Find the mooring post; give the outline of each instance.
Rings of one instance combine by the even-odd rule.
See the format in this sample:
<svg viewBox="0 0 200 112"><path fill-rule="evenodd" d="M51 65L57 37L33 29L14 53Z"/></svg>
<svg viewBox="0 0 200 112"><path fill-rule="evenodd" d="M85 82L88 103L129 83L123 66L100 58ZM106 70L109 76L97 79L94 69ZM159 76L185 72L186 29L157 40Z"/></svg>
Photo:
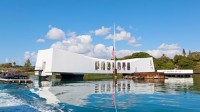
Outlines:
<svg viewBox="0 0 200 112"><path fill-rule="evenodd" d="M42 74L42 70L37 71L39 72L38 77L39 75L38 83L39 87L42 87L41 78Z"/></svg>
<svg viewBox="0 0 200 112"><path fill-rule="evenodd" d="M113 79L114 77L114 83L116 87L117 81L117 69L115 69L113 75L114 73Z"/></svg>

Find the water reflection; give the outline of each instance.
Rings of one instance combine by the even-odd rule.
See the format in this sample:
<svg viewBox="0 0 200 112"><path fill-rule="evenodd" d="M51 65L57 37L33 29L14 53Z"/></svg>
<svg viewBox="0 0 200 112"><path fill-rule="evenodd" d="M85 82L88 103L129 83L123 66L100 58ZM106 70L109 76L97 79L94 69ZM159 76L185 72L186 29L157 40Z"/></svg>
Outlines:
<svg viewBox="0 0 200 112"><path fill-rule="evenodd" d="M111 81L94 81L84 82L64 83L60 83L60 85L53 85L53 81L35 81L34 84L35 88L30 90L34 93L38 94L40 97L45 98L48 104L53 104L64 103L76 106L84 106L91 102L90 97L96 95L111 95L110 99L113 102L124 100L124 99L119 98L121 97L130 94L130 95L149 94L166 93L175 94L179 91L185 91L190 88L189 87L193 85L193 78L168 78L170 79L160 80L146 80L142 81L124 80L118 80L118 82L116 85L115 81L109 80Z"/></svg>
<svg viewBox="0 0 200 112"><path fill-rule="evenodd" d="M114 77L113 82L113 86L114 90L113 88L112 99L112 104L113 104L115 108L115 112L117 112L118 111L117 106L116 98L117 90L117 83L118 85L117 81L117 77L115 75ZM109 87L108 85L109 89L107 89L107 92L109 92L110 88L110 84Z"/></svg>
<svg viewBox="0 0 200 112"><path fill-rule="evenodd" d="M161 112L166 111L171 111L173 112L178 111L199 112L200 110L199 106L200 98L200 77L196 75L193 81L193 78L171 78L163 80L118 80L117 82L112 80L100 81L68 81L62 81L56 80L52 78L51 81L46 80L42 79L41 80L37 80L30 86L26 85L10 84L0 84L0 111L5 110L5 111L11 108L12 112L17 110L20 108L23 112L24 106L28 107L24 110L33 111L32 109L40 111L73 111L77 112L81 111L92 112L111 112L115 111L124 112L138 112L157 111Z"/></svg>

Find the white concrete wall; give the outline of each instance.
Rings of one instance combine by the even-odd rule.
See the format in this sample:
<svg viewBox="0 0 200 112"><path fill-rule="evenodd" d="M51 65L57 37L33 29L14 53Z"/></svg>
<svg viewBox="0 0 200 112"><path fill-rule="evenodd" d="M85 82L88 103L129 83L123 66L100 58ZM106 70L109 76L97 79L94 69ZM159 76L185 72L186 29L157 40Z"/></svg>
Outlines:
<svg viewBox="0 0 200 112"><path fill-rule="evenodd" d="M94 71L94 66L93 66L95 63L94 59L82 55L69 52L63 50L53 49L53 57L52 72L56 72L71 73L89 73L89 72L93 73Z"/></svg>
<svg viewBox="0 0 200 112"><path fill-rule="evenodd" d="M46 73L48 74L53 72L64 73L91 73L106 74L113 73L112 64L115 61L111 60L108 60L93 58L79 54L73 53L66 51L58 49L56 49L50 48L52 49L45 50L41 50L38 52L38 56L36 64L36 69L42 67L43 62L46 62L46 66L44 70L43 74ZM151 58L135 58L137 59L122 60L116 61L116 65L118 65L118 62L122 63L121 64L121 70L118 70L118 73L125 73L144 72L155 72L153 61L153 59ZM97 71L95 68L95 62L99 61L99 68ZM101 67L102 62L105 62L105 70L102 70ZM110 67L111 69L109 70L107 69L107 65L108 61L111 65ZM127 70L127 63L130 63L130 70ZM126 65L125 69L122 68L123 61ZM117 67L118 69L118 66L116 66Z"/></svg>
<svg viewBox="0 0 200 112"><path fill-rule="evenodd" d="M155 72L153 58L135 58L137 59L132 59L131 66L132 72L131 70L132 74L134 72Z"/></svg>
<svg viewBox="0 0 200 112"><path fill-rule="evenodd" d="M45 50L39 50L37 55L37 59L35 67L35 70L39 70L43 69L43 71L41 75L43 76L48 75L52 75L52 62L53 58L52 60L53 55L52 57L53 53L53 49L49 49ZM35 74L38 75L38 71L36 71ZM43 65L44 61L46 63L47 64Z"/></svg>

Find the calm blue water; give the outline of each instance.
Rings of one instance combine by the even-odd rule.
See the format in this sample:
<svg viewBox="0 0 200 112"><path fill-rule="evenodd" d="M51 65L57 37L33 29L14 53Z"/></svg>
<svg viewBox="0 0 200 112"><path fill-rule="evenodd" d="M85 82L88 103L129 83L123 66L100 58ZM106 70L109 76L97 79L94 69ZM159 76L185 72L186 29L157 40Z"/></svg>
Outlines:
<svg viewBox="0 0 200 112"><path fill-rule="evenodd" d="M171 78L173 79L159 80L136 81L128 80L118 80L117 84L115 85L112 80L96 81L63 81L65 82L57 81L44 81L40 82L35 80L33 84L24 85L12 84L0 84L0 112L18 112L16 111L25 112L37 112L39 111L58 112L62 111L67 112L128 112L200 112L200 86L199 79L187 78Z"/></svg>

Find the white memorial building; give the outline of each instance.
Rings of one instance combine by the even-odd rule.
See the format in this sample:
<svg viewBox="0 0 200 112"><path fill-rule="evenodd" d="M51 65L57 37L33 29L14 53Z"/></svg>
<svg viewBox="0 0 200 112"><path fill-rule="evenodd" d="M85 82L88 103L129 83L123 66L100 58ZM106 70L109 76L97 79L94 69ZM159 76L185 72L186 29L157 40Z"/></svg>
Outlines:
<svg viewBox="0 0 200 112"><path fill-rule="evenodd" d="M80 54L74 53L59 49L51 48L49 49L43 50L39 50L38 52L37 59L35 67L35 70L41 70L42 72L41 76L52 75L52 73L60 73L60 74L64 73L85 74L83 73L92 74L109 74L113 73L114 67L114 60L110 60L94 58ZM153 64L153 59L154 58L151 57L147 58L138 58L123 60L117 60L116 63L117 72L119 73L126 74L131 74L137 72L155 72L154 63ZM35 72L36 75L38 75L38 72Z"/></svg>

